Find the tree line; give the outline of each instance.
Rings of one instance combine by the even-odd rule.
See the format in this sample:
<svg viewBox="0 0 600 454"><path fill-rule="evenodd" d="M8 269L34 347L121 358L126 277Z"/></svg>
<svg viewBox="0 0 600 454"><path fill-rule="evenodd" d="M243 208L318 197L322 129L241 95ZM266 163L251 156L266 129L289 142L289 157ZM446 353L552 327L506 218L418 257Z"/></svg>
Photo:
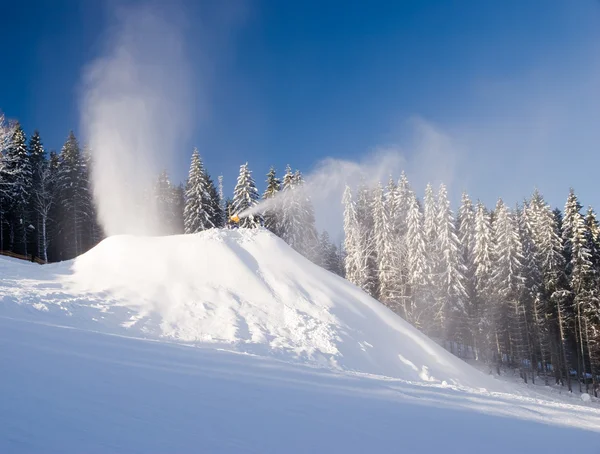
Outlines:
<svg viewBox="0 0 600 454"><path fill-rule="evenodd" d="M563 211L551 208L538 191L512 209L501 200L491 210L464 194L456 217L452 211L444 184L435 194L430 184L420 200L403 174L399 180L371 186L361 181L356 188L347 187L344 196L344 247L337 248L325 231L318 235L312 201L305 190L303 175L287 166L281 179L272 167L267 174L265 191L260 194L247 163L241 166L232 198L224 197L222 176L215 183L205 167L198 150L193 150L186 184L172 184L166 171L160 172L147 196L155 206L168 234L192 234L211 228L238 227L231 220L231 214L250 213L239 220L239 228L265 227L313 262L352 281L429 336L452 345L457 355L469 354L498 368L505 366L519 368L522 378L557 382L571 389L574 376L583 390L596 389L600 370L600 227L591 206L584 215L576 194L571 190ZM0 116L0 250L38 257L48 262L72 259L97 244L104 236L98 223L90 188L91 150L80 146L72 131L59 152L46 152L37 130L28 140L19 123L8 125ZM278 198L278 202L256 211L259 201Z"/></svg>
<svg viewBox="0 0 600 454"><path fill-rule="evenodd" d="M525 381L541 378L547 384L552 380L572 389L572 377L578 377L580 390L598 392L597 385L600 371L600 231L595 214L591 206L584 215L576 194L571 189L563 212L551 208L537 189L530 198L512 208L499 199L492 211L464 194L456 217L451 210L446 188L442 183L436 195L431 185L427 186L422 200L418 198L403 173L399 181L390 180L385 189L381 183L371 187L363 182L353 190L347 186L344 194L345 268L346 278L360 287L431 337L453 345L463 357L468 353L500 370L501 365L517 368Z"/></svg>

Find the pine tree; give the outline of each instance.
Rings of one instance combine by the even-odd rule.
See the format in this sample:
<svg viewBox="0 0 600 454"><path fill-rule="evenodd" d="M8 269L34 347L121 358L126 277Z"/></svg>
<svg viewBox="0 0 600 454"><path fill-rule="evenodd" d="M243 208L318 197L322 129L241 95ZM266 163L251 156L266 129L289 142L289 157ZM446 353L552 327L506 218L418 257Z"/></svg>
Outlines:
<svg viewBox="0 0 600 454"><path fill-rule="evenodd" d="M600 349L600 256L599 232L600 231L596 215L591 205L586 212L584 222L586 227L587 247L590 252L590 258L592 266L586 280L587 296L587 301L582 310L584 341L587 346L587 354L589 359L590 369L590 373L592 380L592 388L597 397L597 375L599 371Z"/></svg>
<svg viewBox="0 0 600 454"><path fill-rule="evenodd" d="M476 359L480 359L482 353L484 358L489 361L488 353L494 343L492 335L493 317L493 307L491 303L493 299L493 254L494 242L490 214L482 203L478 201L475 217L475 232L473 256L475 290L476 294L474 313L475 323L474 344Z"/></svg>
<svg viewBox="0 0 600 454"><path fill-rule="evenodd" d="M31 165L28 153L25 133L18 122L14 128L9 145L5 153L1 179L5 182L5 197L3 205L7 207L7 217L9 232L9 250L26 255L28 254L28 233L30 229L29 211L31 194L32 174Z"/></svg>
<svg viewBox="0 0 600 454"><path fill-rule="evenodd" d="M281 236L281 210L277 205L273 205L268 207L263 214L264 220L264 226L269 230L276 235ZM266 182L267 186L263 196L264 200L275 198L281 190L281 181L277 178L275 168L272 166L269 171ZM291 174L291 169L288 168Z"/></svg>
<svg viewBox="0 0 600 454"><path fill-rule="evenodd" d="M210 175L206 173L207 184L208 190L210 210L210 220L213 226L217 228L220 228L224 226L225 220L224 212L222 206L221 196L214 183Z"/></svg>
<svg viewBox="0 0 600 454"><path fill-rule="evenodd" d="M428 314L426 303L426 291L429 285L427 278L428 272L427 255L424 231L423 230L423 217L415 194L411 191L408 198L407 227L406 239L407 261L407 276L411 291L411 302L412 314L406 319L421 329L425 318Z"/></svg>
<svg viewBox="0 0 600 454"><path fill-rule="evenodd" d="M301 215L296 198L296 193L293 192L296 182L296 180L290 166L288 165L283 179L282 190L281 222L279 226L279 232L283 240L297 250L300 246L301 240L299 233L301 226Z"/></svg>
<svg viewBox="0 0 600 454"><path fill-rule="evenodd" d="M383 189L380 182L376 187L373 194L372 208L373 228L373 237L376 266L377 284L375 297L385 304L388 304L387 298L390 296L390 289L393 285L392 280L393 279L392 264L393 245L391 239L390 224L387 213Z"/></svg>
<svg viewBox="0 0 600 454"><path fill-rule="evenodd" d="M318 234L316 228L316 221L312 201L308 192L304 187L305 182L300 172L296 170L295 177L295 183L294 187L296 191L296 198L300 214L299 235L301 239L301 243L300 252L306 257L313 262L318 260Z"/></svg>
<svg viewBox="0 0 600 454"><path fill-rule="evenodd" d="M562 228L562 233L566 254L568 258L567 271L572 292L572 302L575 313L575 324L579 374L585 374L589 365L585 329L589 322L586 313L587 307L593 303L590 285L593 281L594 270L588 242L588 235L584 219L580 212L582 208L573 190L571 188L565 207ZM586 380L586 392L590 391Z"/></svg>
<svg viewBox="0 0 600 454"><path fill-rule="evenodd" d="M475 216L475 212L473 204L467 193L463 193L460 206L457 217L457 234L459 239L461 259L464 265L465 307L466 319L463 325L465 332L463 337L468 338L472 346L476 345L475 336L478 330L479 318L475 277L475 245L476 241Z"/></svg>
<svg viewBox="0 0 600 454"><path fill-rule="evenodd" d="M493 320L497 352L499 361L504 356L508 357L518 367L522 369L524 359L529 357L523 337L527 325L523 299L524 279L522 275L523 269L523 258L518 219L500 199L496 206L493 226L495 233L496 242L494 246L495 268L493 279L495 290L495 307L493 313ZM522 373L523 378L526 379L526 375Z"/></svg>
<svg viewBox="0 0 600 454"><path fill-rule="evenodd" d="M360 184L357 190L356 209L356 217L358 232L360 255L359 277L360 287L372 296L376 296L378 291L377 287L376 262L375 244L373 234L373 225L374 225L371 206L372 193L363 179Z"/></svg>
<svg viewBox="0 0 600 454"><path fill-rule="evenodd" d="M86 250L86 228L93 217L89 187L88 175L85 161L74 133L71 131L61 151L57 172L57 184L58 196L61 202L60 207L60 220L58 228L59 238L57 238L59 250L61 251L61 260L77 257Z"/></svg>
<svg viewBox="0 0 600 454"><path fill-rule="evenodd" d="M456 340L462 340L460 321L465 319L465 307L466 291L464 285L464 266L460 252L459 240L456 234L454 219L450 206L445 187L442 183L438 194L436 219L437 245L440 255L440 260L437 265L435 275L437 279L437 294L435 311L434 315L437 328L441 334L445 336L449 335Z"/></svg>
<svg viewBox="0 0 600 454"><path fill-rule="evenodd" d="M240 214L247 210L252 208L258 204L259 194L247 163L241 166L236 186L234 190L234 196L232 204L232 211L236 214ZM258 213L252 213L245 216L240 219L239 226L245 228L256 228L262 226L262 216Z"/></svg>
<svg viewBox="0 0 600 454"><path fill-rule="evenodd" d="M32 249L31 253L47 261L47 248L48 242L47 227L49 211L53 200L52 194L49 192L51 184L50 179L50 173L45 151L42 145L39 133L36 130L30 139L29 146L29 156L32 174L31 183L31 193L29 211L35 227L35 244Z"/></svg>
<svg viewBox="0 0 600 454"><path fill-rule="evenodd" d="M436 273L441 259L437 235L437 206L433 190L431 184L427 184L425 191L423 213L423 225L426 249L427 269L427 280L429 284L428 294L424 296L424 309L428 314L423 318L429 322L429 327L423 329L430 334L432 329L437 296L438 296L440 291L439 286L439 278Z"/></svg>
<svg viewBox="0 0 600 454"><path fill-rule="evenodd" d="M191 160L185 192L185 200L183 216L184 218L184 233L188 234L195 233L211 228L215 227L214 220L214 207L209 190L207 178L201 158L197 149L194 149Z"/></svg>
<svg viewBox="0 0 600 454"><path fill-rule="evenodd" d="M356 216L356 210L355 203L353 199L350 187L346 185L343 195L344 215L344 263L346 279L357 286L361 286L359 270L361 266L361 257L359 228Z"/></svg>

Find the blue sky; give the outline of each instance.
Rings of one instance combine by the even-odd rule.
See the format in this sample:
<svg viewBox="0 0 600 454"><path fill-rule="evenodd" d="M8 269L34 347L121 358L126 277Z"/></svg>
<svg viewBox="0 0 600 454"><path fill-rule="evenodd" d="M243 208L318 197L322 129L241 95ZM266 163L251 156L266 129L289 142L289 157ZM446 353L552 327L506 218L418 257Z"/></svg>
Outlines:
<svg viewBox="0 0 600 454"><path fill-rule="evenodd" d="M455 201L463 189L492 206L499 195L512 205L538 186L553 205L563 205L569 186L574 186L584 204L600 205L596 181L600 162L600 3L596 1L387 1L383 2L339 1L233 1L223 2L155 2L157 8L178 11L195 90L192 96L195 112L189 134L172 170L175 180L184 178L192 146L198 146L212 175L224 174L227 191L232 189L239 164L248 160L260 185L271 163L281 171L287 163L306 172L325 157L360 161L375 150L392 150L405 156L407 173L420 194L426 181L447 181ZM38 127L47 149L59 149L70 128L79 133L79 100L82 70L101 50L116 2L46 1L1 2L0 39L3 44L0 74L0 108L10 117L20 119L28 133Z"/></svg>

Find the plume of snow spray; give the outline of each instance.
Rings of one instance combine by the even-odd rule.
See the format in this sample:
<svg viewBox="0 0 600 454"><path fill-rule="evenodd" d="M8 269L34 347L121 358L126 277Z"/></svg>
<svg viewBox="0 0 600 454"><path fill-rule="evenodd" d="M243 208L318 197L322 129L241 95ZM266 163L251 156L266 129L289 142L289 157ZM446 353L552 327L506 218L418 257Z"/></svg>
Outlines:
<svg viewBox="0 0 600 454"><path fill-rule="evenodd" d="M390 178L397 179L404 170L416 188L424 188L427 182L437 184L444 182L451 186L458 158L459 149L449 136L442 133L430 124L420 119L411 119L410 124L414 130L406 147L393 146L378 150L366 155L362 161L354 161L329 158L320 161L312 172L305 176L305 184L294 189L294 193L282 191L273 198L264 200L257 205L238 214L240 218L266 210L280 208L286 204L288 198L303 195L310 198L314 206L318 229L327 230L332 236L341 232L343 208L341 202L344 189L347 184L352 188L361 182L371 187L380 182L385 185Z"/></svg>
<svg viewBox="0 0 600 454"><path fill-rule="evenodd" d="M109 33L104 54L89 65L84 71L81 110L81 124L92 153L93 164L92 171L93 194L98 210L99 220L107 235L122 234L160 234L162 230L158 217L147 193L161 168L167 168L175 150L179 148L190 120L190 78L181 35L181 24L166 11L146 5L119 9Z"/></svg>

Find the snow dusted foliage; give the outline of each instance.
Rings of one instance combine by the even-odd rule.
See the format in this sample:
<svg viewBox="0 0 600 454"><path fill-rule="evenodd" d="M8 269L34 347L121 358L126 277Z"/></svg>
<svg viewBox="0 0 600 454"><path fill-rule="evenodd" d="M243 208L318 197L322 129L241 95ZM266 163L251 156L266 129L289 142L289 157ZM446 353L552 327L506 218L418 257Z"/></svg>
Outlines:
<svg viewBox="0 0 600 454"><path fill-rule="evenodd" d="M600 370L600 293L600 231L598 221L595 213L592 207L589 207L587 211L584 219L588 241L588 248L590 252L592 265L592 270L589 276L587 285L588 289L588 302L584 305L582 313L584 324L584 339L587 345L590 365L590 371L593 377L593 384L596 385L596 375Z"/></svg>
<svg viewBox="0 0 600 454"><path fill-rule="evenodd" d="M439 253L439 261L435 269L435 281L437 293L434 310L435 330L441 333L453 332L460 333L464 328L460 325L465 319L465 306L466 292L464 284L464 268L458 237L456 233L454 218L447 195L446 187L442 184L439 190L437 200L436 230L437 236L437 249Z"/></svg>
<svg viewBox="0 0 600 454"><path fill-rule="evenodd" d="M221 196L219 191L215 185L210 175L205 171L207 183L207 187L209 198L208 203L210 207L210 220L213 226L219 228L223 227L225 224L225 216L221 200Z"/></svg>
<svg viewBox="0 0 600 454"><path fill-rule="evenodd" d="M296 197L296 193L293 192L298 181L297 180L289 165L288 164L283 180L283 185L282 190L284 193L283 203L281 209L281 222L279 227L281 236L290 246L297 250L300 248L301 244L300 230L302 221L301 216L301 211Z"/></svg>
<svg viewBox="0 0 600 454"><path fill-rule="evenodd" d="M497 340L498 355L507 355L514 354L519 362L523 359L523 331L526 327L524 320L525 315L523 297L524 280L523 275L523 256L518 217L510 211L500 198L496 206L494 221L495 241L494 254L495 260L494 285L496 289L496 306L494 312L494 327Z"/></svg>
<svg viewBox="0 0 600 454"><path fill-rule="evenodd" d="M281 236L281 225L282 221L281 216L281 210L278 206L274 206L267 209L263 214L265 227L276 235ZM273 199L281 190L281 181L277 177L275 168L271 167L267 176L267 181L266 179L267 186L262 199ZM290 174L292 170L288 168Z"/></svg>
<svg viewBox="0 0 600 454"><path fill-rule="evenodd" d="M598 309L597 271L594 266L591 247L594 247L592 230L596 230L595 226L588 227L583 216L580 212L582 208L572 188L565 205L562 231L566 255L568 258L567 267L572 295L575 319L577 351L582 370L586 372L591 363L591 359L589 343L590 327L595 325L594 321L590 319L590 315L597 315ZM588 223L592 224L594 220L590 214ZM589 390L589 385L586 381L585 387L587 393Z"/></svg>
<svg viewBox="0 0 600 454"><path fill-rule="evenodd" d="M408 320L419 327L423 326L424 320L428 313L426 304L427 290L429 285L428 276L427 252L423 227L423 216L421 211L415 194L411 191L408 196L407 204L408 208L406 221L407 225L406 240L407 262L407 278L411 291L411 308Z"/></svg>
<svg viewBox="0 0 600 454"><path fill-rule="evenodd" d="M32 173L29 159L25 134L20 124L16 123L8 145L3 154L3 163L0 178L3 187L2 196L2 210L8 222L9 240L9 249L22 254L27 254L29 220L28 215L28 209L30 201Z"/></svg>
<svg viewBox="0 0 600 454"><path fill-rule="evenodd" d="M283 192L282 203L270 213L272 215L279 234L287 243L310 260L317 263L319 259L319 243L317 231L315 225L315 217L312 202L307 192L303 189L304 181L300 171L292 172L288 164L283 181ZM270 183L276 187L277 179Z"/></svg>
<svg viewBox="0 0 600 454"><path fill-rule="evenodd" d="M493 297L493 251L494 245L490 214L482 203L478 201L475 217L475 241L473 253L474 277L474 282L476 295L474 311L474 331L473 336L476 353L478 355L482 352L489 351L490 347L493 343L491 330L493 315L492 305Z"/></svg>
<svg viewBox="0 0 600 454"><path fill-rule="evenodd" d="M391 258L393 251L393 245L391 239L391 226L388 217L382 184L378 183L373 192L372 208L373 226L373 238L378 286L377 291L377 297L385 304L391 288L393 284L392 281L394 277L392 269L393 265Z"/></svg>
<svg viewBox="0 0 600 454"><path fill-rule="evenodd" d="M475 285L475 210L472 201L466 192L462 194L460 207L457 216L457 231L460 247L460 252L464 266L464 283L466 295L465 304L466 319L464 324L467 332L468 341L473 344L473 334L477 332L478 319L477 308L477 297Z"/></svg>
<svg viewBox="0 0 600 454"><path fill-rule="evenodd" d="M247 162L240 167L240 171L234 191L234 195L232 203L232 213L238 214L257 205L259 198L259 194L252 176L252 172L249 170ZM253 213L240 219L239 226L245 228L256 228L262 226L262 216L258 213Z"/></svg>
<svg viewBox="0 0 600 454"><path fill-rule="evenodd" d="M211 196L209 192L207 177L201 158L197 149L194 149L192 156L185 192L184 221L184 233L188 234L194 233L215 227L213 222L214 216L214 208Z"/></svg>
<svg viewBox="0 0 600 454"><path fill-rule="evenodd" d="M360 286L368 293L372 296L378 295L377 268L377 262L373 230L374 224L372 209L372 191L363 179L357 188L356 209L356 216L358 228L359 247L361 251L359 265L359 278Z"/></svg>
<svg viewBox="0 0 600 454"><path fill-rule="evenodd" d="M346 279L359 286L358 271L360 259L360 246L358 238L358 225L356 217L356 211L350 187L346 185L343 195L342 201L344 208L343 220L344 232L344 248L345 258L344 262Z"/></svg>
<svg viewBox="0 0 600 454"><path fill-rule="evenodd" d="M342 267L342 263L338 249L332 242L327 231L323 231L319 238L319 255L317 264L325 269L343 277L344 273Z"/></svg>
<svg viewBox="0 0 600 454"><path fill-rule="evenodd" d="M314 208L308 192L302 189L304 182L302 175L298 170L294 175L294 184L293 199L297 210L299 214L298 218L300 222L296 225L298 232L297 236L300 240L299 248L297 250L310 260L314 262L318 260L318 236L315 224Z"/></svg>

